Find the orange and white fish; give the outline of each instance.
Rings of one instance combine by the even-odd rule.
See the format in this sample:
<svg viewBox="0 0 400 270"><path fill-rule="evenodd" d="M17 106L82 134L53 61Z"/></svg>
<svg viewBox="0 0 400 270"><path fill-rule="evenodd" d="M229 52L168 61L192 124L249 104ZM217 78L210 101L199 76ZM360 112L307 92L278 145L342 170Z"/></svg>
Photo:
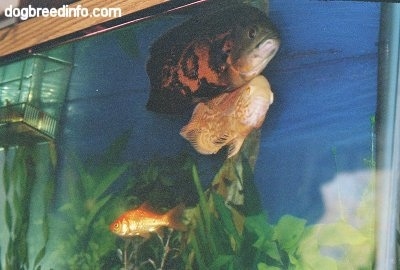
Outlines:
<svg viewBox="0 0 400 270"><path fill-rule="evenodd" d="M128 211L124 213L113 222L109 227L112 232L118 235L123 237L136 236L141 236L145 238L148 238L152 232L156 232L162 227L168 227L176 230L183 231L187 228L180 220L184 209L185 209L183 204L180 204L166 213L164 214L160 214L154 211L147 203L143 203L142 205L137 208Z"/></svg>
<svg viewBox="0 0 400 270"><path fill-rule="evenodd" d="M209 101L204 103L199 103L195 108L192 116L188 124L181 129L180 134L191 143L194 148L201 154L215 154L224 146L229 146L228 153L228 158L236 155L239 151L247 135L254 129L260 128L265 119L269 107L273 102L273 94L268 81L264 76L259 75L243 86L231 92L224 93Z"/></svg>

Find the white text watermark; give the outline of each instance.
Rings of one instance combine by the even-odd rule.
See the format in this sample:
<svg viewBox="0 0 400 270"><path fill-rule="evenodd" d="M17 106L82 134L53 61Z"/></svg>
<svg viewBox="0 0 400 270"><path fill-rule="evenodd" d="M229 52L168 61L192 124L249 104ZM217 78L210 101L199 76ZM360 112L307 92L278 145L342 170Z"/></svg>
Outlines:
<svg viewBox="0 0 400 270"><path fill-rule="evenodd" d="M5 8L4 13L5 16L11 18L18 18L21 20L26 20L30 18L37 17L57 17L66 18L89 17L104 17L117 18L122 16L121 8L96 8L90 9L79 5L71 7L67 5L63 5L62 7L58 8L47 8L33 7L30 5L27 7L13 7L11 4L9 7Z"/></svg>

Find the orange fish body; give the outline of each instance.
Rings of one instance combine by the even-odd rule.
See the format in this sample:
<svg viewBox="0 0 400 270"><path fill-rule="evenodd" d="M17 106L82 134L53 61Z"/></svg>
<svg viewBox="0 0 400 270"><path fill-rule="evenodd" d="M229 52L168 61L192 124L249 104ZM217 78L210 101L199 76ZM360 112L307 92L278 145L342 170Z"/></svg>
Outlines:
<svg viewBox="0 0 400 270"><path fill-rule="evenodd" d="M172 209L165 214L161 214L157 213L145 203L137 208L128 211L124 213L111 224L110 227L111 232L123 237L141 236L147 238L149 237L151 232L156 232L162 227L168 227L177 230L184 231L186 226L179 221L185 207L181 204Z"/></svg>
<svg viewBox="0 0 400 270"><path fill-rule="evenodd" d="M245 85L231 92L223 94L205 103L198 103L188 124L182 128L180 134L191 143L194 148L201 154L216 154L223 146L229 146L228 153L228 158L236 155L239 151L247 135L254 129L260 128L265 118L269 107L273 101L273 94L268 81L264 76L259 75Z"/></svg>
<svg viewBox="0 0 400 270"><path fill-rule="evenodd" d="M265 14L256 8L246 5L236 5L217 12L194 18L169 31L158 39L151 47L149 60L146 66L146 70L150 80L151 89L147 106L148 110L161 113L182 113L191 108L194 104L212 99L222 93L231 91L243 85L261 73L265 67L277 52L280 44L278 32L272 23Z"/></svg>

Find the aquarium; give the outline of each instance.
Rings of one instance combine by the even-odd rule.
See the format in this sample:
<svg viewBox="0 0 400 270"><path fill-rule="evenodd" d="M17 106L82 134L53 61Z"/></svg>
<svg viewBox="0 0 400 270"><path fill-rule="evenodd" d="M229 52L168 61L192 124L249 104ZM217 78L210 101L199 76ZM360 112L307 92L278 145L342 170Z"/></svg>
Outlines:
<svg viewBox="0 0 400 270"><path fill-rule="evenodd" d="M343 1L270 0L228 1L171 1L79 32L0 59L0 269L302 269L396 269L396 239L398 216L399 115L396 109L398 99L399 5L373 2ZM56 129L51 134L23 117L28 106L36 108L39 121L49 117L56 121ZM15 124L23 125L28 131L14 128Z"/></svg>

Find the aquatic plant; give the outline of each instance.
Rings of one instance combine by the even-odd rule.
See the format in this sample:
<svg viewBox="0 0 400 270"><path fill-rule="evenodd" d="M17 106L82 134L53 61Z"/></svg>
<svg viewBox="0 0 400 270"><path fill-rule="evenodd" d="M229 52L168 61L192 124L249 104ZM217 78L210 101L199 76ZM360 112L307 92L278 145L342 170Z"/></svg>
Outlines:
<svg viewBox="0 0 400 270"><path fill-rule="evenodd" d="M141 267L141 263L139 263L138 256L138 252L139 248L143 242L143 238L139 237L134 237L130 238L124 239L124 249L117 249L117 254L121 263L123 264L123 269L125 270L136 269Z"/></svg>
<svg viewBox="0 0 400 270"><path fill-rule="evenodd" d="M45 255L47 250L47 244L49 240L49 217L48 212L54 192L54 166L49 160L53 144L41 144L43 145L21 146L4 149L5 155L5 161L3 169L3 185L5 193L5 222L9 237L5 252L5 262L0 262L0 268L11 269L41 269L41 262Z"/></svg>
<svg viewBox="0 0 400 270"><path fill-rule="evenodd" d="M72 162L71 167L68 172L71 177L66 184L67 188L64 195L67 199L54 215L55 222L54 223L55 231L62 232L54 241L56 242L54 251L49 260L54 265L60 268L71 269L103 269L107 259L107 255L113 250L113 242L114 238L108 233L108 225L114 213L115 208L110 207L110 204L120 205L124 205L123 199L112 195L110 189L130 167L130 163L117 164L116 160L129 138L129 133L125 133L119 137L99 159L93 160L86 165L79 159L75 157L71 158ZM56 258L65 258L65 260L59 260Z"/></svg>
<svg viewBox="0 0 400 270"><path fill-rule="evenodd" d="M118 196L125 198L129 194L135 198L128 203L125 209L120 209L120 213L116 214L114 218L128 209L134 208L144 202L148 202L154 209L162 211L169 209L182 202L188 205L193 205L197 200L197 194L193 186L191 179L191 169L193 162L189 156L185 155L181 155L174 158L157 158L142 164L135 164L130 172L131 176L135 181L130 181L131 186L118 193ZM183 247L182 233L167 228L160 232L155 232L150 235L149 239L144 239L137 236L122 238L116 236L114 241L116 250L113 254L114 258L118 258L111 267L117 267L124 269L182 269L183 265L182 259L179 255Z"/></svg>
<svg viewBox="0 0 400 270"><path fill-rule="evenodd" d="M164 236L160 234L154 234L149 240L141 242L136 239L124 239L114 236L109 230L109 225L117 216L141 202L148 201L158 209L163 210L170 205L175 204L176 200L185 200L185 184L179 186L180 181L186 181L185 170L187 159L183 158L156 160L145 165L119 162L118 159L131 134L125 132L112 144L104 154L85 163L72 155L70 167L67 171L68 180L64 192L65 201L54 216L55 220L54 225L56 232L64 232L52 241L55 249L48 261L54 266L67 269L127 269L151 269L155 266L162 269L166 269L176 263L175 254L180 245L180 234L176 232L166 232ZM176 166L183 169L176 172ZM61 257L66 260L56 260ZM176 195L178 188L180 192Z"/></svg>
<svg viewBox="0 0 400 270"><path fill-rule="evenodd" d="M372 269L373 265L372 260L374 243L372 217L363 228L356 228L344 220L329 224L313 224L307 225L307 220L288 215L282 216L276 225L268 223L267 215L257 207L257 193L251 193L252 201L244 201L244 206L241 213L225 204L223 197L211 190L207 197L201 187L196 168L193 166L193 178L200 197L199 203L190 215L192 227L188 237L188 246L185 252L185 269L257 269L261 270L300 269ZM359 207L359 215L365 215L366 209L370 209L373 201L370 195L370 190L366 190L364 198ZM243 183L252 183L252 172L248 162L243 161L243 173L247 178ZM334 251L334 256L325 250ZM244 187L244 192L249 188ZM238 222L241 218L244 222Z"/></svg>
<svg viewBox="0 0 400 270"><path fill-rule="evenodd" d="M145 270L146 269L158 270L173 269L181 269L182 263L177 255L180 253L180 249L181 243L180 238L181 234L169 228L165 228L165 230L161 232L154 232L149 239L147 239L137 236L121 238L125 247L117 249L117 254L119 258L123 270L138 269Z"/></svg>
<svg viewBox="0 0 400 270"><path fill-rule="evenodd" d="M195 204L192 199L185 215L190 225L187 233L175 232L163 236L155 234L147 241L132 238L124 239L116 237L114 249L112 262L107 269L200 269L257 269L261 270L296 269L372 269L374 241L373 218L368 219L363 227L355 227L344 219L328 224L307 224L307 220L288 215L282 216L276 224L269 223L267 215L263 210L255 184L253 172L258 146L259 132L254 132L243 146L243 151L236 157L226 160L208 190L203 189L195 164L189 156L154 161L137 167L133 173L134 183L126 194L135 194L136 204L148 200L162 210L193 197L193 188L197 194ZM373 195L374 187L372 183L365 191L356 214L365 217L373 204ZM224 182L230 185L234 182L240 183L239 188L232 189L243 197L237 201L231 201L228 195L215 186ZM193 187L187 184L191 178ZM166 252L172 249L172 253Z"/></svg>

